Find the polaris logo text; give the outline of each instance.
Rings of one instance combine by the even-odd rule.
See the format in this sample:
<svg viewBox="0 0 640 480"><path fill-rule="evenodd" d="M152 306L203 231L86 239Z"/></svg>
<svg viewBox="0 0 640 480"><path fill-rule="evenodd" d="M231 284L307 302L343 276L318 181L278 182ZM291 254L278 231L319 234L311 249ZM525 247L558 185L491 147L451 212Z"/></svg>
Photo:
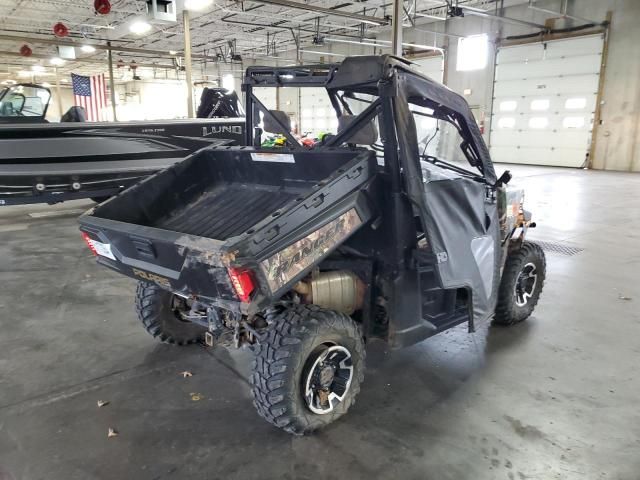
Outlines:
<svg viewBox="0 0 640 480"><path fill-rule="evenodd" d="M170 283L168 279L164 277L148 272L133 268L132 271L133 275L147 281L152 282L165 287L170 287Z"/></svg>

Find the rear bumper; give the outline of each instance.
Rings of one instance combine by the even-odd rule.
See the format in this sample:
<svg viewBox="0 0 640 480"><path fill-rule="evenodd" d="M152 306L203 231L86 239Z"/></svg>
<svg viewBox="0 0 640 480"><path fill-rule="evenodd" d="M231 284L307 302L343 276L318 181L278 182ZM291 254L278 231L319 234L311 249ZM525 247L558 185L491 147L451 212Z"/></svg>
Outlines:
<svg viewBox="0 0 640 480"><path fill-rule="evenodd" d="M80 230L88 234L90 238L109 245L115 260L104 256L97 255L98 263L122 274L137 280L154 283L166 290L185 296L193 296L206 303L235 311L242 311L241 305L236 296L225 266L218 262L212 254L212 244L207 245L206 254L182 242L182 238L177 234L161 231L152 227L132 226L125 231L115 231L98 224L111 221L84 215L80 217Z"/></svg>

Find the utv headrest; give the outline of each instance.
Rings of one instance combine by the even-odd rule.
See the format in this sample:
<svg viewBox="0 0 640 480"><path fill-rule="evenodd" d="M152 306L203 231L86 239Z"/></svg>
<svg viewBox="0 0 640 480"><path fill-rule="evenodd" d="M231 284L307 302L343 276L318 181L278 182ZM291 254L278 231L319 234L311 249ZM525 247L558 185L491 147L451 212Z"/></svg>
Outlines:
<svg viewBox="0 0 640 480"><path fill-rule="evenodd" d="M290 118L284 111L274 110L268 110L272 115L285 126L287 132L283 132L281 127L269 117L266 114L264 117L264 131L271 133L282 134L291 132L291 122Z"/></svg>
<svg viewBox="0 0 640 480"><path fill-rule="evenodd" d="M86 122L86 112L84 107L78 106L71 106L68 110L61 118L60 122Z"/></svg>
<svg viewBox="0 0 640 480"><path fill-rule="evenodd" d="M373 145L378 139L378 132L373 120L363 125L357 130L351 135L346 141L348 143L362 145ZM357 117L353 115L344 114L338 118L338 133L343 131L353 123Z"/></svg>

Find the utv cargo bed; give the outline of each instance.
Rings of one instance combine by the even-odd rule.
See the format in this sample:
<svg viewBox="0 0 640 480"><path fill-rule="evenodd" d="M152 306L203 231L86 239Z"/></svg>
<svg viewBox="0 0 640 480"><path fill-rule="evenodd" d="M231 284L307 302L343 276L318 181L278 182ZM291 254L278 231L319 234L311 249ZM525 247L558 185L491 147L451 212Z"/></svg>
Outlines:
<svg viewBox="0 0 640 480"><path fill-rule="evenodd" d="M277 153L246 147L218 147L199 151L182 162L150 177L83 215L80 219L81 227L95 247L101 263L135 278L154 282L171 291L225 301L238 301L226 271L240 264L244 268L250 268L256 276L269 275L268 269L272 267L274 254L315 232L349 212L350 219L357 219L345 236L350 235L372 216L363 187L371 182L376 173L377 165L372 152L361 150L330 149L321 151L284 151ZM262 293L266 299L307 272L303 261L291 277L264 278ZM328 247L315 253L324 256L332 250ZM301 245L292 249L294 253L301 249Z"/></svg>
<svg viewBox="0 0 640 480"><path fill-rule="evenodd" d="M160 219L154 226L164 229L198 236L224 240L240 234L297 196L295 192L289 191L277 186L253 184L226 183L220 182L212 185L193 201L168 213L167 217Z"/></svg>

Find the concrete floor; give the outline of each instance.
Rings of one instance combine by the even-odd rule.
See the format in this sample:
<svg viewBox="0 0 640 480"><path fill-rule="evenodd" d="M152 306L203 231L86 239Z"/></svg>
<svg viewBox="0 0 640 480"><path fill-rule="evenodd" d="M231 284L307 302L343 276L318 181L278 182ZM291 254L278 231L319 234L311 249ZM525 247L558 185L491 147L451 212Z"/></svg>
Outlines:
<svg viewBox="0 0 640 480"><path fill-rule="evenodd" d="M341 421L311 437L295 438L272 427L254 413L247 382L250 354L245 351L205 350L198 346L178 348L158 344L139 327L132 308L134 282L98 266L79 237L74 216L92 204L75 201L55 207L40 206L0 208L0 479L264 479L373 478L457 480L462 479L640 479L640 373L640 232L640 175L514 167L517 181L528 190L526 202L539 226L530 237L585 249L572 257L548 252L547 284L534 318L508 329L485 325L472 335L460 327L402 351L386 352L382 344L370 344L366 380L356 405ZM106 438L110 426L120 432L118 437ZM194 373L189 379L179 375L185 369ZM35 212L50 212L52 216L29 216ZM97 400L111 402L98 409Z"/></svg>

